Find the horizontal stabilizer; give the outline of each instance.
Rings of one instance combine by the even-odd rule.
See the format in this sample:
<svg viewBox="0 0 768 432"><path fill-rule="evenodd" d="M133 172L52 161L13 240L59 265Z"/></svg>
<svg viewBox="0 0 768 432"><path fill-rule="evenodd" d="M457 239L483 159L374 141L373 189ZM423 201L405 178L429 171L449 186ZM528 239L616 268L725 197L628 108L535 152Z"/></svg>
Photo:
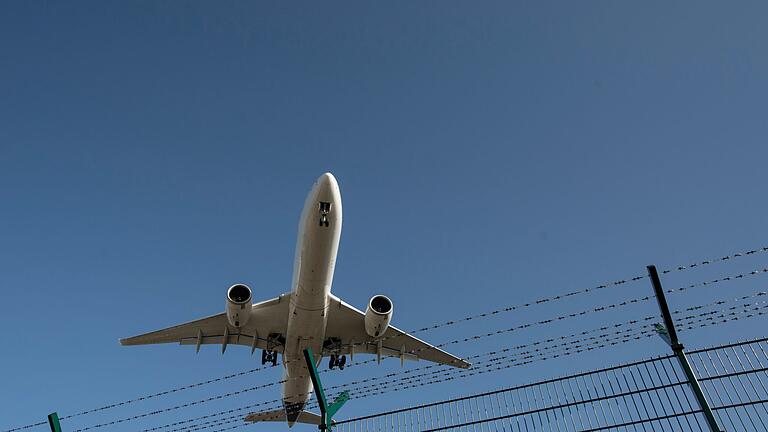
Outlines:
<svg viewBox="0 0 768 432"><path fill-rule="evenodd" d="M278 421L282 422L286 421L286 413L284 409L277 410L258 413L252 413L247 415L244 420L247 422L261 422ZM321 421L321 415L307 411L302 411L295 422L314 425L320 425Z"/></svg>

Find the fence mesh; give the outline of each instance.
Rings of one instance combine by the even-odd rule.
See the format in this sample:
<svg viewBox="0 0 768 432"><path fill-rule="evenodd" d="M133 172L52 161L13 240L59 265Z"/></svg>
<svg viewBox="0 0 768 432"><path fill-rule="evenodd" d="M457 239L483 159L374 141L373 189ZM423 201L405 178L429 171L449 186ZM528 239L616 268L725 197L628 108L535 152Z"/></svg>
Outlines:
<svg viewBox="0 0 768 432"><path fill-rule="evenodd" d="M534 431L570 432L605 431L709 431L708 425L676 356L669 355L622 365L514 387L340 421L333 430L340 431L438 431L444 430L529 432ZM768 431L768 338L759 339L688 352L688 357L722 431Z"/></svg>

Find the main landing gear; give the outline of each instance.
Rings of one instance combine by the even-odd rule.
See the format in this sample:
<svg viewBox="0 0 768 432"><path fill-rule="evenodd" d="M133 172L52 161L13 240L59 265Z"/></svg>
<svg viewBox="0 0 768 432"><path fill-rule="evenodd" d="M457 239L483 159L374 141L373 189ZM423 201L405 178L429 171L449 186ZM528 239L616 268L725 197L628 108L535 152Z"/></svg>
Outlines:
<svg viewBox="0 0 768 432"><path fill-rule="evenodd" d="M272 367L277 365L277 360L278 356L276 351L263 350L262 353L262 365L265 365L267 363L272 363Z"/></svg>
<svg viewBox="0 0 768 432"><path fill-rule="evenodd" d="M334 368L338 366L340 370L344 370L346 363L346 355L338 356L334 354L331 354L329 361L329 369L333 370Z"/></svg>

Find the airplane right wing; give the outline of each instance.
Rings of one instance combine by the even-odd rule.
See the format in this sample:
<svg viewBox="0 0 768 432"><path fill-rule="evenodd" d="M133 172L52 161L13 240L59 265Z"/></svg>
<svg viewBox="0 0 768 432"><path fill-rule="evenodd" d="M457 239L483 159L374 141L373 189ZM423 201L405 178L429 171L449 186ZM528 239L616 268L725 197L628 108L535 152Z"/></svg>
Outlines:
<svg viewBox="0 0 768 432"><path fill-rule="evenodd" d="M339 346L330 346L325 350L324 355L335 353L340 354L348 354L365 353L391 357L399 357L403 360L424 360L465 369L471 367L470 363L421 340L391 325L387 329L381 337L373 338L366 333L364 320L366 314L336 297L331 294L326 333L326 338L339 341Z"/></svg>

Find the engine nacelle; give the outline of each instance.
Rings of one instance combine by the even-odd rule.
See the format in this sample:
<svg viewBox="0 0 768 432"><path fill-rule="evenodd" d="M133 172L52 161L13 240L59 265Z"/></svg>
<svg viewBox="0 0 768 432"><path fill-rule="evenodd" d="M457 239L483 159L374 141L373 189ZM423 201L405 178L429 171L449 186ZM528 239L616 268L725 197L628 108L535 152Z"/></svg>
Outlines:
<svg viewBox="0 0 768 432"><path fill-rule="evenodd" d="M369 302L365 315L365 329L367 334L372 337L378 337L384 334L391 320L393 311L393 306L391 300L385 296L381 295L375 295Z"/></svg>
<svg viewBox="0 0 768 432"><path fill-rule="evenodd" d="M226 313L229 324L237 328L244 326L250 317L252 302L252 291L247 285L241 284L234 284L227 290Z"/></svg>

